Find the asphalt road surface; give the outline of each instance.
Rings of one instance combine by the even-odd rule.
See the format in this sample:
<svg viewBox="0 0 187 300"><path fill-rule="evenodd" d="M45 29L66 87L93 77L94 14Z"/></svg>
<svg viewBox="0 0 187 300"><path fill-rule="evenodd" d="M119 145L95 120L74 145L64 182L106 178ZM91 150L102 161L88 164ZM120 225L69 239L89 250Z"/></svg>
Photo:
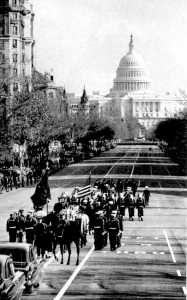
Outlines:
<svg viewBox="0 0 187 300"><path fill-rule="evenodd" d="M52 258L45 262L40 287L34 291L32 295L24 295L23 300L74 299L143 299L166 299L171 300L186 299L186 218L187 208L186 197L187 177L182 176L177 165L173 163L154 145L150 151L150 146L129 146L122 145L101 155L81 163L72 165L50 178L50 184L52 188L52 201L50 205L50 209L62 190L69 191L76 185L84 185L88 183L88 177L91 171L91 178L92 182L97 178L135 178L138 182L140 191L145 184L151 187L151 193L150 206L145 209L144 222L138 222L136 214L134 223L129 221L127 215L124 221L124 229L121 247L112 253L107 245L102 251L94 251L93 246L93 236L88 236L87 246L81 250L81 261L79 266L75 267L75 249L73 249L72 261L70 266L60 264ZM31 204L29 198L34 189L20 189L0 196L1 226L0 231L1 239L6 240L7 236L5 229L6 219L11 210L16 210L22 207L29 210ZM67 258L65 253L65 262Z"/></svg>

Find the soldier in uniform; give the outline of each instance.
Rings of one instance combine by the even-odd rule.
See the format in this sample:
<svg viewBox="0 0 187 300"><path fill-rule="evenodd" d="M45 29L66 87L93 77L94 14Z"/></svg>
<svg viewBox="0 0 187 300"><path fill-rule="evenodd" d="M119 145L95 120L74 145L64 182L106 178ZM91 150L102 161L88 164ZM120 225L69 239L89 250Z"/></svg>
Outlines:
<svg viewBox="0 0 187 300"><path fill-rule="evenodd" d="M116 212L112 212L109 223L108 224L109 239L110 243L110 250L113 251L119 246L120 246L120 236L119 238L120 230L120 225L119 221L116 216Z"/></svg>
<svg viewBox="0 0 187 300"><path fill-rule="evenodd" d="M34 228L35 238L35 245L37 253L38 258L40 258L41 255L43 259L44 258L45 250L45 237L47 225L43 222L42 217L38 218L38 222L36 224Z"/></svg>
<svg viewBox="0 0 187 300"><path fill-rule="evenodd" d="M10 216L8 220L7 221L6 229L9 234L9 242L16 242L17 230L17 223L15 218L13 214L10 214Z"/></svg>
<svg viewBox="0 0 187 300"><path fill-rule="evenodd" d="M26 241L28 243L33 244L34 240L34 226L36 225L36 221L31 215L31 213L28 213L25 220L25 225Z"/></svg>
<svg viewBox="0 0 187 300"><path fill-rule="evenodd" d="M97 211L95 215L94 226L94 240L95 250L98 250L102 249L105 243L104 242L104 234L105 224L104 219L102 215L102 211Z"/></svg>
<svg viewBox="0 0 187 300"><path fill-rule="evenodd" d="M148 187L149 186L145 186L145 188L143 192L143 196L145 201L145 206L148 206L149 205L150 191Z"/></svg>
<svg viewBox="0 0 187 300"><path fill-rule="evenodd" d="M22 209L20 209L18 214L17 221L17 236L18 240L16 241L21 242L23 242L23 237L25 229L25 217L23 213L25 211Z"/></svg>
<svg viewBox="0 0 187 300"><path fill-rule="evenodd" d="M132 191L131 193L130 191L128 197L127 201L129 216L129 220L132 221L133 221L134 217L134 213L135 203L133 195Z"/></svg>
<svg viewBox="0 0 187 300"><path fill-rule="evenodd" d="M118 205L118 209L119 207L120 214L123 218L124 220L125 214L125 199L123 195L123 193L119 193L118 200L117 199Z"/></svg>
<svg viewBox="0 0 187 300"><path fill-rule="evenodd" d="M81 222L81 249L84 246L86 246L87 240L87 234L89 230L89 218L87 214L85 212L85 206L84 208L83 206L79 208L79 213L78 218L80 218Z"/></svg>
<svg viewBox="0 0 187 300"><path fill-rule="evenodd" d="M138 211L138 219L139 221L143 221L144 210L145 204L143 198L144 197L142 197L138 194L136 202L136 207Z"/></svg>

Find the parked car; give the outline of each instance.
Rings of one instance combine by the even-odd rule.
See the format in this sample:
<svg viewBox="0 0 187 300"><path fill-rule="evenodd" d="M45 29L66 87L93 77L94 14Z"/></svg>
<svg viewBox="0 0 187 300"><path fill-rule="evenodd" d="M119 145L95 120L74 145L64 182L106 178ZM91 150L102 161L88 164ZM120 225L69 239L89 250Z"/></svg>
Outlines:
<svg viewBox="0 0 187 300"><path fill-rule="evenodd" d="M23 272L17 271L18 272L15 271L12 258L6 255L0 255L0 299L3 300L20 300L23 292L25 280L25 276Z"/></svg>
<svg viewBox="0 0 187 300"><path fill-rule="evenodd" d="M15 270L16 271L20 271L24 272L25 276L25 290L27 293L31 293L33 288L34 287L38 287L39 285L39 280L41 269L41 267L42 263L38 263L33 246L31 244L23 243L0 243L0 254L8 255L12 257L13 262Z"/></svg>

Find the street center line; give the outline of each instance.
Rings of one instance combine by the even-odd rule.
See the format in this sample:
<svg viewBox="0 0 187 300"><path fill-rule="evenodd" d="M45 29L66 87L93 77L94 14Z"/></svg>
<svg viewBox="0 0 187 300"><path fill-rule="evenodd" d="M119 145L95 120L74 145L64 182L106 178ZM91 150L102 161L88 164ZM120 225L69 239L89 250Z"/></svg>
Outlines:
<svg viewBox="0 0 187 300"><path fill-rule="evenodd" d="M163 230L163 232L165 236L168 246L168 247L170 251L171 256L174 263L176 263L176 259L175 258L174 253L170 244L170 242L168 238L168 236L166 230Z"/></svg>
<svg viewBox="0 0 187 300"><path fill-rule="evenodd" d="M92 247L84 258L74 271L70 277L62 288L54 299L53 297L53 300L61 300L63 296L72 283L75 278L80 271L81 269L89 258L94 250L94 247Z"/></svg>
<svg viewBox="0 0 187 300"><path fill-rule="evenodd" d="M139 151L135 159L132 169L130 176L131 178L134 172L135 165L139 157Z"/></svg>
<svg viewBox="0 0 187 300"><path fill-rule="evenodd" d="M182 276L180 270L178 270L176 271L178 276L181 277Z"/></svg>
<svg viewBox="0 0 187 300"><path fill-rule="evenodd" d="M114 167L118 165L121 160L125 158L123 157L126 157L126 152L125 155L124 155L114 163L107 173L104 175L104 178L108 176L111 172Z"/></svg>

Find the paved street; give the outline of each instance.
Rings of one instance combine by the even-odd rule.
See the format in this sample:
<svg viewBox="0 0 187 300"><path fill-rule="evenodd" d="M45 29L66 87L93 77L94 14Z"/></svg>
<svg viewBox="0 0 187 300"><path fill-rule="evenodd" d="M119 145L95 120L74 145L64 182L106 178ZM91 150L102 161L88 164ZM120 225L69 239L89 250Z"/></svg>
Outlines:
<svg viewBox="0 0 187 300"><path fill-rule="evenodd" d="M76 185L87 185L90 170L92 174L92 182L97 178L137 178L140 191L146 183L152 188L150 206L146 208L143 222L137 221L137 215L134 222L129 222L126 215L124 223L124 230L121 247L113 252L109 251L109 245L101 251L93 251L93 237L89 236L87 247L81 250L81 264L75 268L75 249L73 249L73 255L71 266L61 265L52 259L46 262L40 287L31 296L25 295L23 299L35 300L40 299L53 299L57 300L64 299L143 299L185 299L186 289L186 219L187 207L186 198L187 178L180 175L180 171L177 165L173 163L155 146L151 148L147 146L128 146L122 145L114 149L104 153L99 157L95 157L78 164L71 165L50 178L50 184L52 188L52 200L50 204L50 209L62 190L70 191ZM30 199L34 189L23 189L0 195L1 225L0 232L2 241L7 239L5 228L6 219L11 211L21 208L28 209L32 207Z"/></svg>

